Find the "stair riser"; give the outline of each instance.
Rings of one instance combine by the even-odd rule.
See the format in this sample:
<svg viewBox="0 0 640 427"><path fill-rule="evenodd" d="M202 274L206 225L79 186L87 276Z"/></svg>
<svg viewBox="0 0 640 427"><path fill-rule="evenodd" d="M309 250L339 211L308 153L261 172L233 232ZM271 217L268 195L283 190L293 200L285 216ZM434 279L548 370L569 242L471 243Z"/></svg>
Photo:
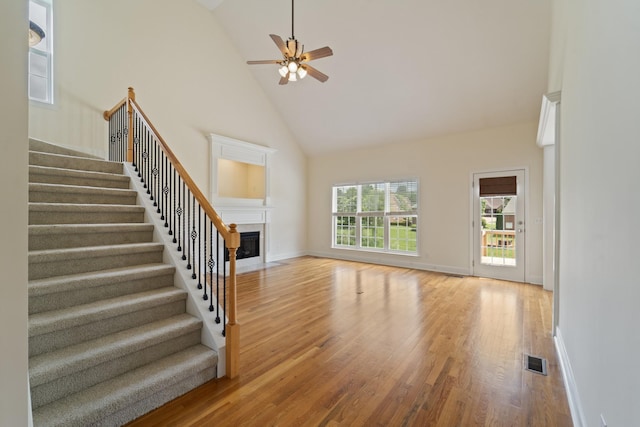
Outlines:
<svg viewBox="0 0 640 427"><path fill-rule="evenodd" d="M137 197L136 193L130 194L107 194L87 192L82 192L42 191L37 191L31 190L29 193L29 202L44 203L59 203L82 204L106 204L129 205L135 205Z"/></svg>
<svg viewBox="0 0 640 427"><path fill-rule="evenodd" d="M56 174L36 171L29 172L29 182L33 183L54 184L67 185L86 186L100 188L129 189L130 184L128 179L106 179L92 178L84 176L79 176L75 175L83 172L78 171L71 175Z"/></svg>
<svg viewBox="0 0 640 427"><path fill-rule="evenodd" d="M152 229L149 231L139 231L123 233L116 231L109 232L91 233L76 232L67 234L45 234L29 235L29 250L42 250L57 249L106 245L112 245L151 242L153 235Z"/></svg>
<svg viewBox="0 0 640 427"><path fill-rule="evenodd" d="M136 265L158 263L162 263L162 248L141 252L138 251L134 252L112 253L111 251L105 251L99 255L88 257L83 253L74 253L72 257L66 254L54 257L47 257L47 261L36 255L29 255L29 280L32 280L67 275L118 268Z"/></svg>
<svg viewBox="0 0 640 427"><path fill-rule="evenodd" d="M184 313L186 309L185 299L149 308L141 307L136 311L105 319L40 335L29 337L29 356L32 357L47 352L56 350L100 337L162 319Z"/></svg>
<svg viewBox="0 0 640 427"><path fill-rule="evenodd" d="M56 211L29 211L29 225L35 225L58 224L103 224L126 223L140 223L144 222L144 211L139 211L131 212L111 211L106 209L91 212L81 211L64 211L60 212Z"/></svg>
<svg viewBox="0 0 640 427"><path fill-rule="evenodd" d="M106 380L113 378L126 372L157 360L186 348L200 343L200 330L198 329L172 339L156 344L135 352L123 351L124 355L104 363L49 382L36 387L31 387L31 394L32 404L34 409L63 397L77 392Z"/></svg>
<svg viewBox="0 0 640 427"><path fill-rule="evenodd" d="M78 157L74 157L59 155L37 152L29 152L29 165L42 166L66 169L79 170L118 174L123 174L123 169L122 164L117 163Z"/></svg>
<svg viewBox="0 0 640 427"><path fill-rule="evenodd" d="M29 297L29 314L41 313L46 311L57 310L111 298L142 292L148 291L174 285L174 275L171 270L165 274L159 275L151 275L133 280L128 280L119 282L115 281L101 286L81 287L75 288L67 291L50 293L43 295Z"/></svg>

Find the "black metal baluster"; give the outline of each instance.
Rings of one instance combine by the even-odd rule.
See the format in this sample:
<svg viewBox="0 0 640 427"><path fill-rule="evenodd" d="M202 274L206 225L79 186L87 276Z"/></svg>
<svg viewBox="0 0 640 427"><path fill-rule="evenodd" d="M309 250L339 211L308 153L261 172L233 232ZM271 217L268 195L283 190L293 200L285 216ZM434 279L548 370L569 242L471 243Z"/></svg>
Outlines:
<svg viewBox="0 0 640 427"><path fill-rule="evenodd" d="M144 151L143 144L144 133L142 124L142 120L140 116L136 113L137 125L137 140L133 140L137 147L137 167L136 169L138 177L141 178L142 177L141 173L142 167L142 152Z"/></svg>
<svg viewBox="0 0 640 427"><path fill-rule="evenodd" d="M178 189L177 206L176 210L177 216L177 222L176 227L177 237L178 249L177 247L178 252L182 251L181 240L180 236L181 234L181 218L183 211L181 205L180 206L181 200L180 196L181 190L181 179L178 175Z"/></svg>
<svg viewBox="0 0 640 427"><path fill-rule="evenodd" d="M227 262L223 262L223 296L222 315L224 320L223 323L223 330L222 335L226 337L226 266ZM225 247L226 249L226 241L223 243Z"/></svg>
<svg viewBox="0 0 640 427"><path fill-rule="evenodd" d="M184 205L187 210L187 216L184 223L184 234L183 238L184 240L182 246L184 246L184 250L182 253L182 260L187 262L187 270L191 270L191 247L189 241L190 235L189 224L191 221L191 202L190 198L191 190L187 187L184 192L185 196L185 203ZM189 255L189 259L187 261L187 255Z"/></svg>
<svg viewBox="0 0 640 427"><path fill-rule="evenodd" d="M182 219L182 260L185 261L188 259L186 253L189 248L188 232L189 223L189 219L183 216ZM187 194L186 183L182 179L182 204L184 210L187 211L189 207L189 199L187 198ZM189 215L187 212L187 216Z"/></svg>
<svg viewBox="0 0 640 427"><path fill-rule="evenodd" d="M146 192L149 196L150 190L149 186L151 185L150 179L151 173L151 163L150 159L151 155L151 149L153 142L154 137L150 130L145 126L146 130L147 138L146 146L144 155L147 157L144 159L145 165L144 175L145 183L144 187L147 191Z"/></svg>
<svg viewBox="0 0 640 427"><path fill-rule="evenodd" d="M164 158L163 167L163 212L160 220L164 220L164 227L168 229L168 212L167 208L169 193L170 190L168 185L169 175L168 160L166 156L163 151L163 160Z"/></svg>
<svg viewBox="0 0 640 427"><path fill-rule="evenodd" d="M193 260L195 265L195 241L197 234L195 227L195 198L191 192L190 216L191 220L191 228L190 232L191 242L190 247L188 253L188 262L187 269L191 269L193 265L191 260ZM195 267L192 273L192 279L196 279Z"/></svg>
<svg viewBox="0 0 640 427"><path fill-rule="evenodd" d="M209 256L209 292L211 295L211 302L209 305L209 311L213 312L214 309L213 304L213 267L216 267L216 303L220 301L217 290L218 286L218 263L213 260L213 221L209 220L209 245L211 249ZM220 310L217 310L216 315L216 323L220 323ZM218 254L217 246L219 242L216 242L216 259Z"/></svg>
<svg viewBox="0 0 640 427"><path fill-rule="evenodd" d="M150 170L149 179L149 187L147 192L150 196L150 200L154 202L153 207L157 206L156 201L154 197L154 185L156 184L157 168L156 170L157 152L157 148L158 144L156 138L152 135L150 151L149 172Z"/></svg>
<svg viewBox="0 0 640 427"><path fill-rule="evenodd" d="M202 230L202 207L199 203L198 208L198 253L198 257L195 263L198 271L198 289L202 289L203 285L202 284L202 271L204 267L204 260L206 256L206 252L203 256L202 249L202 244L201 240ZM205 295L206 293L206 286L205 288ZM206 227L205 230L206 233ZM195 259L195 253L194 256Z"/></svg>
<svg viewBox="0 0 640 427"><path fill-rule="evenodd" d="M216 279L216 316L215 321L217 325L221 322L220 315L220 300L219 279L220 271L219 273L220 249L220 238L219 240L220 234L216 229ZM213 227L214 229L213 221L211 221L211 239L213 242ZM213 280L213 273L212 275L212 282Z"/></svg>
<svg viewBox="0 0 640 427"><path fill-rule="evenodd" d="M155 185L156 193L156 202L153 206L157 206L156 214L162 214L161 208L161 204L162 178L161 174L162 158L163 153L158 144L156 152L156 166L155 172L156 170L155 176L156 175L155 179L156 181ZM160 219L163 219L162 215Z"/></svg>
<svg viewBox="0 0 640 427"><path fill-rule="evenodd" d="M137 149L138 131L137 126L138 116L134 108L133 113L134 117L133 130L132 162L132 166L134 169L134 171L137 171L137 164L136 157Z"/></svg>
<svg viewBox="0 0 640 427"><path fill-rule="evenodd" d="M172 207L171 211L172 211L173 220L170 225L169 230L169 235L174 234L173 243L176 243L176 238L174 232L176 225L176 173L175 168L171 165L172 171L172 180L173 196L171 200Z"/></svg>

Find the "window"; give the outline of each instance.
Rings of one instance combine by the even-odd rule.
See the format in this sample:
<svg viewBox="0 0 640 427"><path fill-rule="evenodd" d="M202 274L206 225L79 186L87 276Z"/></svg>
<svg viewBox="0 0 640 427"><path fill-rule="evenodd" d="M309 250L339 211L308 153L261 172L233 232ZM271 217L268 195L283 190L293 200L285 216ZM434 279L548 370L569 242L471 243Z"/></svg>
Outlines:
<svg viewBox="0 0 640 427"><path fill-rule="evenodd" d="M380 182L352 185L333 186L333 247L411 254L417 254L418 184L416 180L406 180L402 181Z"/></svg>
<svg viewBox="0 0 640 427"><path fill-rule="evenodd" d="M53 104L53 83L52 66L53 62L52 53L53 44L52 8L52 0L29 0L29 18L44 31L45 37L36 45L29 48L29 99L49 104Z"/></svg>

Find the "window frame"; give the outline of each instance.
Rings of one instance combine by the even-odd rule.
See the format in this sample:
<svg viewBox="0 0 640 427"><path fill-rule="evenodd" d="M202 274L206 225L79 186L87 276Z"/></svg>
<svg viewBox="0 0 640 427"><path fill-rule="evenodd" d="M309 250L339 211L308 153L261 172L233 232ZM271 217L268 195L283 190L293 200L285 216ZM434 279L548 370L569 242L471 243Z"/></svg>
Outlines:
<svg viewBox="0 0 640 427"><path fill-rule="evenodd" d="M29 6L31 9L31 4L35 4L46 9L46 31L44 41L44 46L41 46L42 43L29 48L28 59L28 95L30 102L34 102L45 105L54 105L54 84L53 61L53 35L54 31L53 26L53 0L29 0ZM41 98L32 96L32 76L44 78L46 82L46 90L45 97ZM37 55L45 59L45 75L41 75L37 74L32 71L32 56Z"/></svg>
<svg viewBox="0 0 640 427"><path fill-rule="evenodd" d="M420 208L419 195L419 180L414 178L406 179L384 180L358 183L338 184L332 185L332 248L375 252L409 256L419 256L420 241L417 229ZM398 186L403 184L415 187L415 205L409 210L392 210L391 205L392 186ZM384 185L384 210L363 210L363 187L373 186L375 191L380 191L380 185ZM394 218L404 218L405 226L410 233L415 226L415 251L408 250L413 239L400 239L399 236L391 237L391 225ZM351 188L355 187L357 196L356 211L339 211L338 190ZM354 227L349 223L349 232L348 237L354 237L354 244L344 244L346 234L338 232L338 227L345 227L344 222L345 218L353 218L355 223ZM363 235L363 230L371 229L370 222L374 218L382 218L382 225L376 224L374 228L374 234L372 237L367 231L367 236ZM377 232L382 229L382 247L379 246L380 238ZM355 236L351 235L351 228L355 229ZM402 246L402 241L407 249L397 249ZM373 221L378 224L378 219ZM405 224L413 224L413 227ZM393 244L397 248L392 248Z"/></svg>

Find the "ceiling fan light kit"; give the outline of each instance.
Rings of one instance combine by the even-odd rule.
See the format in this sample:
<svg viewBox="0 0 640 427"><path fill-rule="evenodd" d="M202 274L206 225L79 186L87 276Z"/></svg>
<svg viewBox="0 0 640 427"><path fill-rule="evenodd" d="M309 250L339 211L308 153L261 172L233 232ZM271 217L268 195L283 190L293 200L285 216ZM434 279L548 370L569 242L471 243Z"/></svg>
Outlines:
<svg viewBox="0 0 640 427"><path fill-rule="evenodd" d="M280 66L278 70L281 77L279 84L282 85L286 84L290 81L294 82L305 77L308 74L319 81L324 82L328 81L328 76L308 64L309 61L326 57L333 55L332 49L328 46L308 52L304 52L304 46L295 39L294 32L294 0L292 0L292 34L285 44L281 37L272 33L270 36L283 55L283 60L270 60L248 61L246 62L251 65L262 64L276 64Z"/></svg>

